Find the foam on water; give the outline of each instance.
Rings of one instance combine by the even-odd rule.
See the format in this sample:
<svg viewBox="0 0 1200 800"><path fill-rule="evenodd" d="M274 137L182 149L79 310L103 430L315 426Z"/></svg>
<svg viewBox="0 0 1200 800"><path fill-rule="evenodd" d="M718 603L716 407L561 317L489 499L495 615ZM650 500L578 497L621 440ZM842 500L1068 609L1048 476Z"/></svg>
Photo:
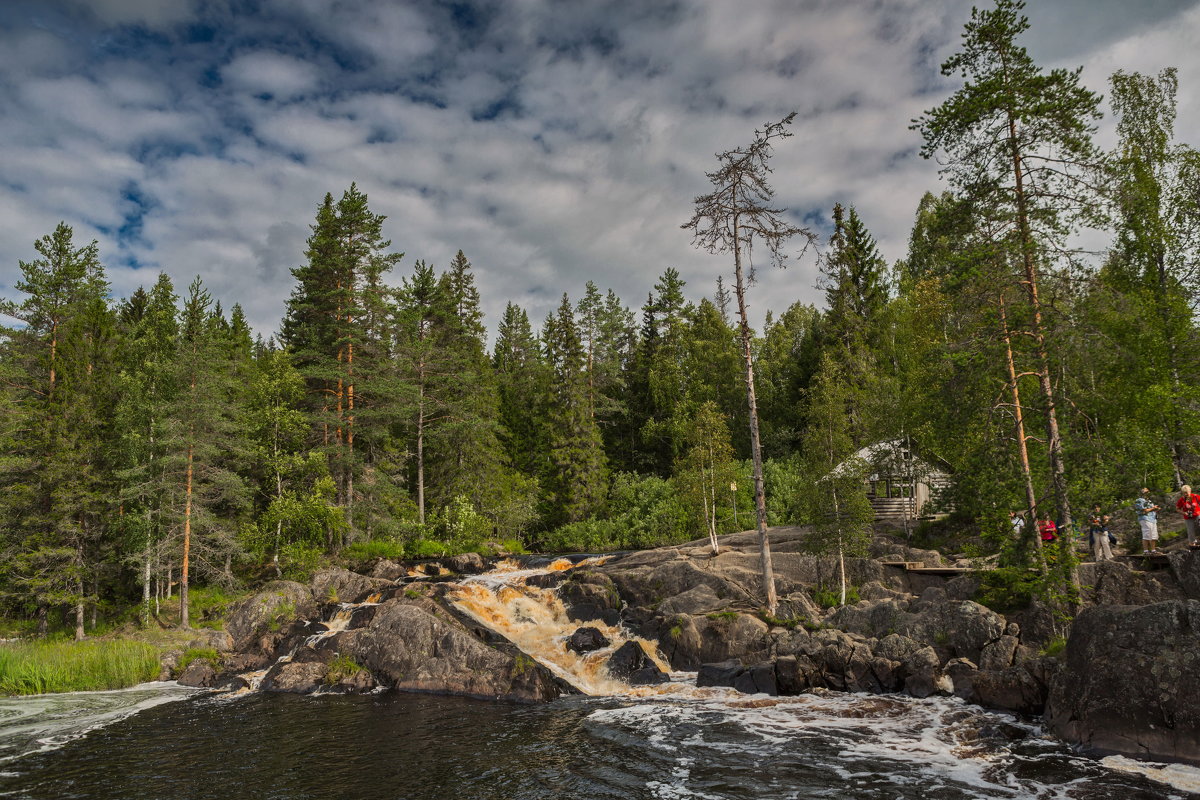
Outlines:
<svg viewBox="0 0 1200 800"><path fill-rule="evenodd" d="M73 740L144 710L195 695L197 691L172 681L140 684L123 690L79 692L0 698L0 765L26 755L56 749Z"/></svg>
<svg viewBox="0 0 1200 800"><path fill-rule="evenodd" d="M1150 779L1170 786L1181 791L1192 793L1200 793L1200 768L1181 764L1168 764L1139 761L1121 756L1110 756L1100 760L1103 765L1115 771L1141 775Z"/></svg>

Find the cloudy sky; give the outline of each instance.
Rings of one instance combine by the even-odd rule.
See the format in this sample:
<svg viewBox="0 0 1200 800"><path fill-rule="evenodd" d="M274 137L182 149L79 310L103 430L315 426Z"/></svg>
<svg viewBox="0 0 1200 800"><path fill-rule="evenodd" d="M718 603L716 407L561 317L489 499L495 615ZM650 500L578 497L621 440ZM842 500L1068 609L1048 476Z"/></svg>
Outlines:
<svg viewBox="0 0 1200 800"><path fill-rule="evenodd" d="M637 308L663 268L679 268L693 300L710 293L726 261L694 250L682 229L718 151L748 142L755 127L798 110L794 137L779 145L774 162L777 197L801 222L827 234L829 210L835 201L856 206L889 260L903 257L916 202L925 190L938 188L936 165L922 160L909 121L956 88L937 69L959 40L972 0L471 0L436 2L373 0L3 0L0 4L0 293L11 297L19 260L34 259L33 241L65 219L81 243L96 237L118 297L166 272L182 287L197 273L226 306L239 301L260 333L275 330L319 202L357 180L403 259L396 281L420 258L444 267L458 248L473 262L491 325L509 300L525 305L537 325L565 290L575 299L590 278ZM1180 70L1179 135L1200 146L1200 0L1029 0L1029 50L1043 66L1084 66L1084 82L1101 92L1114 68L1151 72L1173 65ZM756 314L819 298L811 256L783 272L764 272L752 298Z"/></svg>

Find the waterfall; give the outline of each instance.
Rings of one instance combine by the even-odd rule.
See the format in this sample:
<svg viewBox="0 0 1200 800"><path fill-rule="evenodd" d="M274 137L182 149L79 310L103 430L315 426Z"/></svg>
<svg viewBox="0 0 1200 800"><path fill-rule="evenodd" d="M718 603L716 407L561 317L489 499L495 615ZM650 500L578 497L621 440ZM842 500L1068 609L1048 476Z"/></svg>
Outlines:
<svg viewBox="0 0 1200 800"><path fill-rule="evenodd" d="M472 619L508 640L583 694L597 696L646 696L695 691L694 687L676 683L635 687L610 675L606 667L609 657L626 642L634 641L663 672L669 673L671 669L653 642L634 636L619 625L609 625L600 620L572 621L556 590L528 585L529 577L603 563L604 558L589 558L576 564L563 557L540 569L524 569L512 561L501 561L493 571L461 580L447 595L447 600ZM584 626L597 628L611 642L607 647L581 654L567 649L566 642L577 629Z"/></svg>

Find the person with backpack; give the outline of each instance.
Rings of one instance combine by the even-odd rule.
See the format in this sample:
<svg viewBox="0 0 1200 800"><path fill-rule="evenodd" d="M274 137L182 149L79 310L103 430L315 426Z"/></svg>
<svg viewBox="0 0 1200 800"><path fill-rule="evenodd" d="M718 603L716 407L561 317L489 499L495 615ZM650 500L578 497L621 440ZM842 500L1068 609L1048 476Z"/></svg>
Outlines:
<svg viewBox="0 0 1200 800"><path fill-rule="evenodd" d="M1182 485L1181 494L1175 504L1185 521L1188 547L1194 549L1200 545L1200 496L1193 493L1190 485Z"/></svg>

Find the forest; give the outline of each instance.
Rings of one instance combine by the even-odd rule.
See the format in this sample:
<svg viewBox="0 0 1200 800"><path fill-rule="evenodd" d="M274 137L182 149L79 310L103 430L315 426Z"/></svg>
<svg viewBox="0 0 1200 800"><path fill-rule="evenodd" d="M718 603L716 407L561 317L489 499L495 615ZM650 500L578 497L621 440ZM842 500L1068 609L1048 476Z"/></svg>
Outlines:
<svg viewBox="0 0 1200 800"><path fill-rule="evenodd" d="M80 638L101 619L151 619L163 598L183 592L180 624L188 627L188 585L234 588L278 576L304 577L331 558L424 557L459 552L600 551L658 546L754 527L751 435L739 325L726 256L713 256L713 282L689 302L680 273L665 265L640 306L605 289L602 278L566 290L556 311L539 321L511 302L488 336L472 263L461 250L445 267L402 256L357 184L320 200L277 334L255 336L239 307L212 297L200 277L181 287L164 274L124 299L112 296L98 244L79 242L67 221L37 240L10 297L0 305L0 614L39 630L72 627ZM1200 350L1195 316L1200 245L1200 153L1175 139L1176 72L1112 74L1105 98L1083 84L1080 70L1042 69L1020 45L1021 5L1002 0L967 23L961 48L942 68L963 86L896 135L919 137L922 156L940 164L947 188L919 201L905 258L887 264L851 198L829 210L834 234L816 245L825 304L778 307L750 337L770 524L822 523L833 469L866 444L903 437L950 467L954 483L938 500L964 535L1011 567L1035 563L1038 542L1012 539L1009 510L1053 514L1067 528L1085 507L1117 508L1144 485L1164 493L1200 476ZM1115 119L1117 146L1106 152L1095 141L1103 113ZM1098 234L1107 243L1099 253L1079 249Z"/></svg>

